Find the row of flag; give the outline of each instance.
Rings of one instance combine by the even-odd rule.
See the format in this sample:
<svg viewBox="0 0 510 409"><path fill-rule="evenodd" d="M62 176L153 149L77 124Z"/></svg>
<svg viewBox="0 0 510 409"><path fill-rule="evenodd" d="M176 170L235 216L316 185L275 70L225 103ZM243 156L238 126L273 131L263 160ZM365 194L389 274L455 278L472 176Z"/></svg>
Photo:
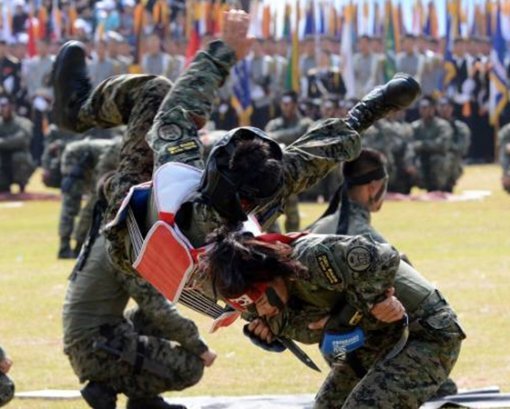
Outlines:
<svg viewBox="0 0 510 409"><path fill-rule="evenodd" d="M494 18L491 24L491 39L493 48L490 57L490 91L489 110L491 123L497 127L502 113L509 101L508 89L509 83L505 66L507 50L502 28L503 5L496 2L494 9ZM387 0L385 3L384 22L381 29L385 47L385 62L384 69L385 79L389 80L397 72L396 57L399 51L400 37L404 32L402 24L402 17L399 5ZM445 93L449 87L453 86L453 82L457 75L457 67L453 52L453 40L460 35L459 26L461 19L461 0L453 0L445 3L446 9L444 15L446 19L446 37L444 53L444 76L438 86L438 91ZM347 98L354 96L354 72L352 63L356 36L356 7L353 3L344 7L342 15L340 51L342 62L342 72L347 89ZM285 37L292 39L288 57L289 62L287 75L286 88L299 92L300 76L299 68L298 33L301 8L297 7L293 12L291 6L287 3L285 11L284 28ZM233 102L241 118L247 118L251 109L251 104L249 84L249 74L244 60L239 68L236 68L234 76L235 84L234 89ZM425 30L427 34L433 35L439 24L426 20ZM432 7L428 16L437 16ZM291 15L294 15L295 25L291 24ZM465 107L469 107L468 101Z"/></svg>

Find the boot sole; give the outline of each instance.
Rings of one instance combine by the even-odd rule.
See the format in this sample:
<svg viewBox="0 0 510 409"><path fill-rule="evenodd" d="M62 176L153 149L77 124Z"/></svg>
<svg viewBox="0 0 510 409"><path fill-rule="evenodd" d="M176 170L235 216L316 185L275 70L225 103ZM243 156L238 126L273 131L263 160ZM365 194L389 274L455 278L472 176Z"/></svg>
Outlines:
<svg viewBox="0 0 510 409"><path fill-rule="evenodd" d="M52 79L54 90L56 89L56 83L69 66L63 63L68 59L73 58L70 54L80 50L86 58L86 52L83 45L77 41L69 41L60 49L54 62L54 68L52 74ZM77 121L68 121L66 117L62 116L63 108L57 101L61 101L61 97L57 98L56 94L53 106L54 117L59 127L74 132L79 132L75 127ZM58 87L63 89L65 87Z"/></svg>

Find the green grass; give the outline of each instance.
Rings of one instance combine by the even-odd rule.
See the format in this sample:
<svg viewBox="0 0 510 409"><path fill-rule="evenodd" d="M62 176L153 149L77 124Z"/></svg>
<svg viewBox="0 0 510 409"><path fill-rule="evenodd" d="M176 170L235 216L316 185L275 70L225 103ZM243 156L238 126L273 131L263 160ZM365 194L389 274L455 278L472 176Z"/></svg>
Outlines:
<svg viewBox="0 0 510 409"><path fill-rule="evenodd" d="M492 190L492 195L482 201L458 202L387 202L380 213L374 216L374 226L393 244L408 255L417 269L440 288L457 311L468 337L453 375L460 387L471 388L498 384L503 390L510 391L510 356L507 336L510 332L510 281L507 276L510 272L510 196L501 191L499 184L500 169L495 166L468 167L456 190L477 189ZM59 205L57 201L25 202L19 205L0 203L0 343L15 361L11 373L19 391L53 388L60 389L77 389L79 385L62 351L60 314L68 275L73 265L71 261L56 260ZM322 375L308 370L289 353L271 354L252 346L241 334L240 323L214 334L208 334L210 320L181 308L183 312L196 320L206 339L219 354L216 364L206 371L203 381L197 386L172 396L211 395L242 395L276 393L313 393L319 388L327 369L314 346L304 348L323 369ZM86 408L82 402L51 402L15 400L9 408ZM324 205L305 204L301 208L305 226L323 211ZM28 191L46 191L39 182L40 175L36 173Z"/></svg>

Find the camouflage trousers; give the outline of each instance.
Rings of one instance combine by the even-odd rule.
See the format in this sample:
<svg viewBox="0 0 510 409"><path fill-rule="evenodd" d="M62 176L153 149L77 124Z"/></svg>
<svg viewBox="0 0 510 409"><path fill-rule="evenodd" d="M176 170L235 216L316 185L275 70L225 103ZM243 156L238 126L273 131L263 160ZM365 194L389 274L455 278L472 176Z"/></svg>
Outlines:
<svg viewBox="0 0 510 409"><path fill-rule="evenodd" d="M77 128L82 131L91 127L102 128L108 128L123 125L127 127L123 138L117 170L105 185L105 193L108 200L108 207L103 218L107 222L113 220L120 205L132 186L151 180L154 166L154 154L146 139L159 108L172 86L171 82L164 77L151 75L136 75L129 74L111 77L100 84L94 89L80 110ZM131 271L131 263L126 259L125 238L127 232L120 228L105 229L105 235L108 239L108 251L114 263L124 271Z"/></svg>
<svg viewBox="0 0 510 409"><path fill-rule="evenodd" d="M106 216L106 220L112 220L117 210L131 187L137 184L151 180L154 165L153 153L146 140L146 136L153 123L154 118L160 106L171 87L172 83L164 77L149 75L127 75L113 76L96 87L79 111L79 118L78 129L83 130L93 127L100 128L109 128L124 125L128 126L123 138L119 164L116 172L109 181L107 194L110 204Z"/></svg>
<svg viewBox="0 0 510 409"><path fill-rule="evenodd" d="M299 231L300 224L299 203L299 199L297 195L292 195L287 198L285 205L285 232L295 232Z"/></svg>
<svg viewBox="0 0 510 409"><path fill-rule="evenodd" d="M85 241L92 219L92 215L94 204L97 198L96 194L90 193L84 206L82 208L82 196L85 190L83 186L84 182L77 180L68 192L62 193L62 198L60 216L58 229L59 237L67 239L73 237L79 244ZM75 219L79 214L79 218L77 224L75 224Z"/></svg>
<svg viewBox="0 0 510 409"><path fill-rule="evenodd" d="M404 409L418 408L435 394L448 377L459 355L461 341L465 336L458 324L454 312L444 303L435 313L414 321L410 326L410 335L406 345L398 355L390 359L384 359L386 352L378 348L363 347L355 352L356 358L363 368L369 369L363 377L357 375L354 366L345 361L335 363L316 397L314 409L332 409L341 408L345 409L382 408ZM377 340L370 345L378 345ZM384 344L384 339L380 340Z"/></svg>
<svg viewBox="0 0 510 409"><path fill-rule="evenodd" d="M203 374L204 366L200 358L174 343L161 337L160 333L139 309L136 308L127 312L125 321L117 325L102 326L98 334L78 342L66 348L65 352L68 356L72 367L81 382L90 381L103 382L110 386L118 393L122 393L131 398L152 397L170 390L182 390L198 383ZM112 350L106 352L105 345Z"/></svg>

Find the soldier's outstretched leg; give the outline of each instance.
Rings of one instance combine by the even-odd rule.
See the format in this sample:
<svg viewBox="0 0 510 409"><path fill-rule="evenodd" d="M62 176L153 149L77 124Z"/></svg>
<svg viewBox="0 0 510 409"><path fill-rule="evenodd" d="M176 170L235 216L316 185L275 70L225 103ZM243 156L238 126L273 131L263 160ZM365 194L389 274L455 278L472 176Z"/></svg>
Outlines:
<svg viewBox="0 0 510 409"><path fill-rule="evenodd" d="M75 132L81 132L92 127L107 128L127 124L120 156L120 161L117 171L108 184L108 194L113 192L112 197L108 197L111 211L106 215L106 219L110 220L131 186L151 179L153 168L153 154L145 139L147 133L162 101L171 88L171 82L164 77L149 75L123 75L111 77L92 90L87 76L85 47L81 42L70 41L60 49L55 62L53 74L54 94L55 94L54 113L58 125Z"/></svg>
<svg viewBox="0 0 510 409"><path fill-rule="evenodd" d="M421 94L421 88L418 82L412 76L402 73L398 73L388 82L384 85L375 88L368 94L361 99L348 113L346 121L351 127L359 133L369 128L375 122L393 111L398 111L406 108Z"/></svg>

